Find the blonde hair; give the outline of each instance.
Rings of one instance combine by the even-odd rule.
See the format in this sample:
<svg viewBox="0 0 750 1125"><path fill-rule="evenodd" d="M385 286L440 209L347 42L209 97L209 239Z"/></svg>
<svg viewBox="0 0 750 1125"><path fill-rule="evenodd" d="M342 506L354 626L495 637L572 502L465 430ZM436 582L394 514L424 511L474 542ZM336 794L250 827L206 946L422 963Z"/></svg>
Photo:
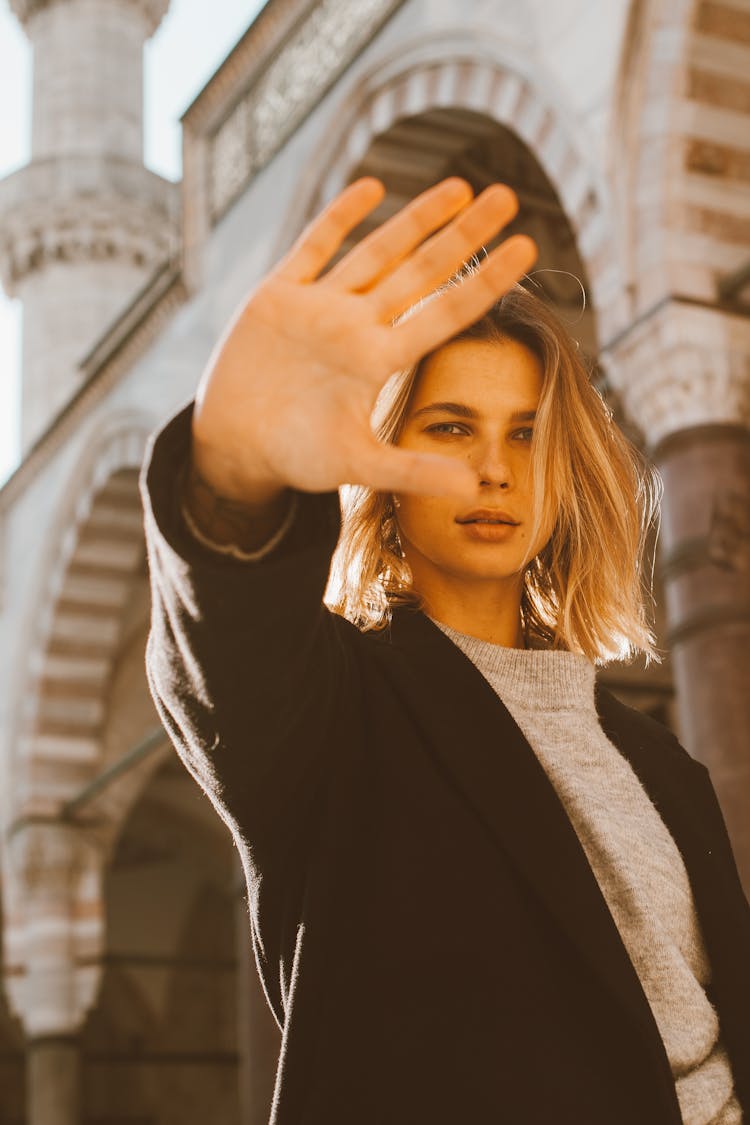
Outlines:
<svg viewBox="0 0 750 1125"><path fill-rule="evenodd" d="M534 558L525 560L520 617L525 635L543 646L582 652L597 663L634 658L640 651L648 660L659 660L646 610L651 588L643 569L648 528L657 524L661 487L659 476L617 426L606 403L591 382L589 373L566 328L548 305L518 283L479 320L450 340L515 341L527 347L541 362L543 383L531 447L531 467L535 484L531 542L543 526L554 527L548 542ZM421 605L400 546L392 496L367 487L346 485L341 489L342 532L333 558L325 602L364 631L386 627L394 604ZM384 442L397 443L426 355L415 367L392 376L379 395L372 421L374 432Z"/></svg>

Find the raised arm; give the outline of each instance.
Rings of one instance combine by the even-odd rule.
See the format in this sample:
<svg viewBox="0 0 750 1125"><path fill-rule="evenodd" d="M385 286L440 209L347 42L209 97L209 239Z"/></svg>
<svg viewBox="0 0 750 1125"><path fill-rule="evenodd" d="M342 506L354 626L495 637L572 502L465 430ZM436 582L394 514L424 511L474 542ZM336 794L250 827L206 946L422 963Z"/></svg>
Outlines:
<svg viewBox="0 0 750 1125"><path fill-rule="evenodd" d="M383 186L368 178L352 184L308 227L292 250L241 305L215 349L199 387L194 408L173 421L157 439L142 477L153 606L147 661L149 680L157 707L183 759L228 820L250 826L258 848L271 843L291 817L300 824L335 741L330 732L353 689L348 653L354 628L324 610L322 598L338 531L338 485L361 482L382 490L473 495L477 484L468 468L438 456L410 453L377 442L369 426L378 391L393 372L410 365L480 316L531 265L536 247L523 235L510 239L487 257L476 274L395 326L392 321L449 277L515 214L517 203L511 190L496 184L473 201L470 188L461 180L447 180L423 194L324 272L342 242L383 197ZM244 563L200 544L180 516L182 500L202 539L252 552L274 534L294 500L297 510L288 536L260 562Z"/></svg>

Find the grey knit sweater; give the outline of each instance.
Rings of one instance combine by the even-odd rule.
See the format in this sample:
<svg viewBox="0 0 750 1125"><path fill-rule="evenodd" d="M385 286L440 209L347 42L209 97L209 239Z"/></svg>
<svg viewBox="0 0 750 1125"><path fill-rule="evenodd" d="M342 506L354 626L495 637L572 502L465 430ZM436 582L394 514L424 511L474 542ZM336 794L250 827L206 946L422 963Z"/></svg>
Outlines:
<svg viewBox="0 0 750 1125"><path fill-rule="evenodd" d="M585 656L563 651L523 650L487 643L435 622L478 668L512 714L544 768L571 820L642 984L666 1048L685 1125L741 1125L742 1110L733 1093L733 1080L729 1061L721 1042L717 1015L703 989L712 976L684 863L673 839L630 766L601 728L594 702L595 667Z"/></svg>

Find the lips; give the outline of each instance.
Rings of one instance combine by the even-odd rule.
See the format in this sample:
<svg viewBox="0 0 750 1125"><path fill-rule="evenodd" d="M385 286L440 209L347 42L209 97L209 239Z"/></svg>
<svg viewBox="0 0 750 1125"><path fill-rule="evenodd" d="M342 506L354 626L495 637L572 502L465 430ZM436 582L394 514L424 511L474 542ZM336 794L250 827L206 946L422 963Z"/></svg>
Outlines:
<svg viewBox="0 0 750 1125"><path fill-rule="evenodd" d="M494 524L506 524L512 526L516 526L519 522L512 517L509 513L499 509L492 509L488 508L474 510L461 517L457 517L456 522L463 524L473 523Z"/></svg>

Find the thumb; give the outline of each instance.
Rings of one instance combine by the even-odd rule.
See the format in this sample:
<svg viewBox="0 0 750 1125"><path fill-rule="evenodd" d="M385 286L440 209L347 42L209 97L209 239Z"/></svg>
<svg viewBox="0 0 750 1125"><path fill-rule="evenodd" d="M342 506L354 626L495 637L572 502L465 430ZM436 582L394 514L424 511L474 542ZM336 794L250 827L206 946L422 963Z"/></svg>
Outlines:
<svg viewBox="0 0 750 1125"><path fill-rule="evenodd" d="M402 450L395 446L373 440L361 453L358 466L362 471L362 482L379 491L450 497L463 501L475 498L477 489L476 475L467 465L439 455Z"/></svg>

